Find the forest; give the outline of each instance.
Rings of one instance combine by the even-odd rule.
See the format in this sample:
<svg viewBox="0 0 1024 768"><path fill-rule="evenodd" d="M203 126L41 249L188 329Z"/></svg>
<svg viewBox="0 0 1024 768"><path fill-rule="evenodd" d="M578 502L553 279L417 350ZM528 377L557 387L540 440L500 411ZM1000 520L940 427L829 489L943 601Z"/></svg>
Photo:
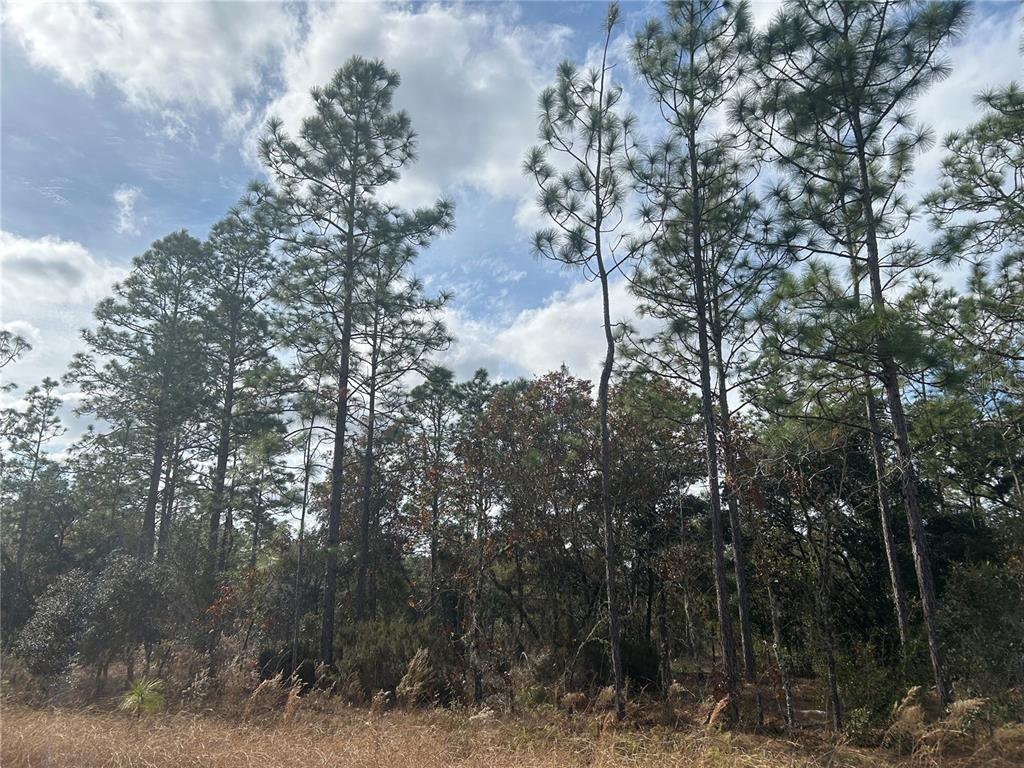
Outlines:
<svg viewBox="0 0 1024 768"><path fill-rule="evenodd" d="M413 119L392 103L402 81L386 62L354 56L317 90L297 131L271 119L258 142L262 173L208 232L171 231L134 258L129 272L99 304L62 379L2 384L17 404L0 413L4 693L9 718L27 701L113 702L141 717L194 709L341 706L383 713L463 711L479 719L598 716L602 730L715 727L734 734L812 732L895 756L961 749L1010 732L1018 751L1005 760L1024 759L1024 166L1024 92L1008 70L1005 87L976 95L981 117L965 130L939 137L914 114L916 100L951 72L946 52L970 23L971 5L957 0L788 0L765 28L755 26L744 1L671 0L623 47L619 7L590 5L591 57L554 66L537 106L535 145L521 162L544 222L518 267L549 259L602 290L600 377L592 382L567 369L505 381L482 369L464 380L437 361L454 339L443 318L452 292L417 275L417 257L442 243L460 220L450 199L412 210L389 202L390 191L418 156ZM937 144L943 151L940 181L926 191L912 186L917 158ZM75 385L84 432L69 441L60 382ZM626 87L640 90L661 119L656 132L641 127ZM14 364L31 342L3 330L0 367ZM626 283L640 314L623 322L613 287ZM11 764L42 765L14 752Z"/></svg>

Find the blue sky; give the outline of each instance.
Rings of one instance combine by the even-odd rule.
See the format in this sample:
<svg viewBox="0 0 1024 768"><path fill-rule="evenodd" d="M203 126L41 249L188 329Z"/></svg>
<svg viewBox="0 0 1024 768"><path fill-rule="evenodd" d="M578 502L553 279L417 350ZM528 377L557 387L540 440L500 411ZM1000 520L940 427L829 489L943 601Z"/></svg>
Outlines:
<svg viewBox="0 0 1024 768"><path fill-rule="evenodd" d="M151 241L179 228L201 237L261 171L252 151L265 119L272 112L294 127L308 108L307 93L353 54L381 57L404 77L396 102L409 111L420 137L419 160L392 194L395 201L416 206L444 194L456 202L457 230L422 255L417 271L432 287L456 292L447 320L459 340L442 358L464 376L481 364L500 376L541 373L566 362L578 374L593 376L602 352L596 288L529 255L529 235L538 222L529 185L518 170L522 155L535 138L535 98L563 57L584 60L597 40L604 3L341 4L316 6L188 2L111 5L14 3L5 6L2 45L0 233L0 322L28 336L35 349L3 374L25 388L47 375L60 376L79 345L78 330L90 321L91 307ZM967 35L950 53L955 74L921 99L917 115L940 135L969 123L976 113L972 95L1022 76L1020 3L980 4ZM659 8L653 3L627 3L620 53L630 30ZM941 150L938 146L923 157L917 177L922 190L935 182ZM621 285L612 295L619 316L631 316L632 303ZM778 3L754 3L755 18L764 22ZM643 115L647 107L639 90L630 89L628 103Z"/></svg>

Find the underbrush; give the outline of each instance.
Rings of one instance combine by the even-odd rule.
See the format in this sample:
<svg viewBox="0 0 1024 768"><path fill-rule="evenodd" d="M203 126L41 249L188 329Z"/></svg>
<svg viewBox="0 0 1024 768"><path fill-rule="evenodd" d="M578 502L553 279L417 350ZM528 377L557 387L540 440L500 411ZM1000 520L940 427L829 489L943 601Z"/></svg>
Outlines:
<svg viewBox="0 0 1024 768"><path fill-rule="evenodd" d="M555 677L545 683L536 659L506 675L507 695L492 694L475 706L447 665L424 648L412 654L401 675L393 671L389 680L318 670L314 682L263 672L251 654L234 653L230 637L220 646L225 655L212 674L208 658L180 646L155 650L145 678L130 678L128 666L110 665L108 680L76 665L60 677L36 678L13 658L4 660L2 766L149 766L385 766L392 768L410 766L665 766L775 768L815 766L1024 766L1024 725L1020 725L1021 702L978 698L956 702L947 713L936 706L926 689L912 689L884 718L866 706L847 710L845 731L830 733L822 713L814 709L819 686L812 678L793 681L797 726L785 729L782 703L769 676L724 696L713 675L699 670L677 670L676 680L664 696L646 686L630 686L624 722L614 719L612 689L569 689ZM403 649L389 649L385 657L393 670Z"/></svg>
<svg viewBox="0 0 1024 768"><path fill-rule="evenodd" d="M972 753L946 757L931 749L904 758L886 751L858 747L809 731L789 737L692 727L682 730L658 726L642 729L613 723L606 715L529 713L511 716L443 709L377 712L318 697L293 710L191 712L182 710L140 720L96 706L83 709L35 708L9 702L4 706L0 763L9 768L59 767L103 768L228 768L258 766L309 768L316 766L426 768L453 766L460 768L546 768L550 766L733 768L806 768L825 766L856 768L884 765L1010 768L1024 758L1024 729L1003 728Z"/></svg>
<svg viewBox="0 0 1024 768"><path fill-rule="evenodd" d="M3 716L2 764L14 768L41 766L74 766L81 768L136 766L233 768L237 766L342 766L354 768L386 765L390 768L428 768L435 766L539 768L543 766L665 766L778 768L833 765L848 767L878 765L877 759L866 751L821 742L801 744L769 738L702 730L676 732L660 729L640 731L606 725L604 719L585 716L566 717L532 714L511 717L483 716L448 710L391 711L380 715L335 701L331 707L307 708L286 718L284 714L247 717L225 713L198 714L182 711L140 721L96 708L81 710L27 708L23 705L7 705Z"/></svg>

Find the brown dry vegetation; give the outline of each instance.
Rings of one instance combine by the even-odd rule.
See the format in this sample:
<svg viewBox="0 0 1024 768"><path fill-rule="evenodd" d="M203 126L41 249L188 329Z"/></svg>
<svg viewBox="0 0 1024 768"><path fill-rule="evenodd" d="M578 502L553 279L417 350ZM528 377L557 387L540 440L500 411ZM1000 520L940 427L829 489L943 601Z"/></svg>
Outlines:
<svg viewBox="0 0 1024 768"><path fill-rule="evenodd" d="M806 733L795 739L700 729L607 729L600 717L547 714L503 717L432 710L371 714L368 710L340 705L324 709L264 713L256 718L237 714L176 712L138 719L101 709L34 708L8 700L3 706L0 760L5 768L129 768L207 768L315 766L413 768L438 766L539 768L543 766L683 766L690 768L799 768L814 766L856 767L885 765L1002 768L1024 764L1024 730L1005 729L965 754L941 757L927 750L902 759L882 750L859 748Z"/></svg>

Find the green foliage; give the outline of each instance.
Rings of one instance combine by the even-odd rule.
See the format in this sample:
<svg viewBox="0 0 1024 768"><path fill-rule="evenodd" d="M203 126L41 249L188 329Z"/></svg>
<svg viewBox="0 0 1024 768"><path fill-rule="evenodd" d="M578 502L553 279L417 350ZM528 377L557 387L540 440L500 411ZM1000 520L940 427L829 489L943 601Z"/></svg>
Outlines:
<svg viewBox="0 0 1024 768"><path fill-rule="evenodd" d="M95 608L95 585L93 577L82 571L74 570L59 577L52 583L37 602L35 612L21 631L14 646L14 653L25 662L31 672L46 677L61 675L67 671L77 656L80 642Z"/></svg>
<svg viewBox="0 0 1024 768"><path fill-rule="evenodd" d="M561 370L495 385L482 370L465 382L430 358L452 340L441 318L448 295L413 276L417 254L454 225L449 201L408 212L388 201L417 146L409 115L394 107L400 76L381 62L354 57L312 94L313 109L292 136L273 119L259 148L268 175L200 241L182 230L155 242L99 306L70 372L96 425L62 454L59 384L48 378L0 415L3 636L37 676L53 678L90 664L98 678L118 662L164 665L170 639L213 681L269 644L274 671L291 668L292 642L310 679L309 650L320 641L322 687L364 702L381 689L417 704L506 692L526 706L546 706L563 687L602 687L611 680L612 615L621 607L623 675L648 691L666 668L715 686L746 556L757 672L777 659L760 651L778 629L782 666L832 689L852 739L868 742L907 690L932 678L920 598L934 581L941 612L941 639L957 692L991 698L989 711L1019 712L1024 675L1024 579L1018 554L1024 547L1024 277L1020 88L1012 83L986 96L980 121L946 140L942 182L925 200L938 240L920 245L905 238L916 212L906 184L932 137L912 119L913 101L948 72L941 51L960 32L966 12L962 2L789 2L764 30L754 28L742 1L672 1L633 40L630 60L664 122L647 144L624 109L626 72L614 59L617 5L605 17L603 62L589 69L563 63L539 101L539 142L523 163L550 225L533 239L535 252L601 281L607 357L600 386ZM625 329L609 303L610 277L642 253L642 267L627 277L644 319ZM163 706L159 680L133 680L121 707L138 717ZM912 625L903 647L893 618L893 576L905 585ZM933 268L960 257L974 262L963 286L950 287ZM28 349L22 338L0 330L0 369ZM894 510L894 533L883 541L881 508Z"/></svg>
<svg viewBox="0 0 1024 768"><path fill-rule="evenodd" d="M844 644L838 656L838 677L847 713L844 719L847 728L863 735L868 726L884 726L891 716L893 705L901 699L907 688L903 674L892 658L887 660L874 644L853 641ZM927 674L927 669L921 669L914 672Z"/></svg>
<svg viewBox="0 0 1024 768"><path fill-rule="evenodd" d="M944 598L942 619L949 663L956 677L964 682L964 693L991 697L1024 685L1024 571L1018 558L1005 564L983 563L957 567L950 576Z"/></svg>
<svg viewBox="0 0 1024 768"><path fill-rule="evenodd" d="M18 636L15 651L36 675L53 676L65 673L74 661L104 667L113 659L134 652L141 644L151 647L167 632L166 621L172 604L167 571L160 566L123 555L117 557L95 577L77 569L58 578L38 601L35 612Z"/></svg>
<svg viewBox="0 0 1024 768"><path fill-rule="evenodd" d="M158 564L146 562L131 556L121 555L115 557L95 579L92 606L86 630L83 634L80 648L83 662L100 664L133 651L143 645L151 647L171 632L168 621L175 598L170 587L171 577L166 568Z"/></svg>
<svg viewBox="0 0 1024 768"><path fill-rule="evenodd" d="M129 689L120 697L119 709L124 712L129 713L139 718L144 714L149 715L159 713L164 709L165 701L162 691L163 687L162 680L141 678L130 682Z"/></svg>
<svg viewBox="0 0 1024 768"><path fill-rule="evenodd" d="M429 649L434 666L445 657L446 648L434 626L427 622L412 622L398 619L373 621L342 627L336 643L341 651L341 659L337 664L339 680L349 681L352 695L359 700L366 701L378 690L394 691L408 670L411 659L422 649Z"/></svg>

